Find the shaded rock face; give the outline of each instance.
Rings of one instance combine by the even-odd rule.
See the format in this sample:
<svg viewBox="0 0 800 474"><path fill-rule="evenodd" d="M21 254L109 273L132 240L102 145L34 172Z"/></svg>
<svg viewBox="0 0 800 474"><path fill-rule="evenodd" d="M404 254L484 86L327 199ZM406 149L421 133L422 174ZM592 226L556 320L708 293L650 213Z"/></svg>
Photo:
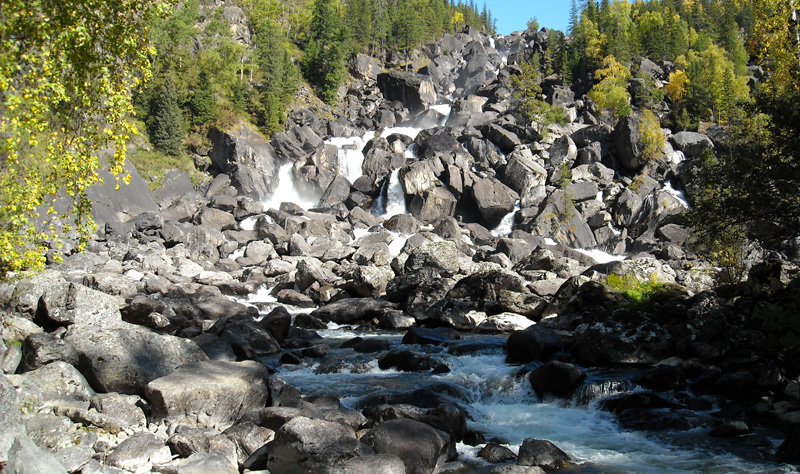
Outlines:
<svg viewBox="0 0 800 474"><path fill-rule="evenodd" d="M230 176L232 185L242 194L250 196L257 200L264 200L272 194L277 183L276 176L278 167L277 156L271 144L247 124L241 123L238 131L230 133L214 129L208 134L213 146L210 156L215 169Z"/></svg>
<svg viewBox="0 0 800 474"><path fill-rule="evenodd" d="M406 472L410 474L426 474L434 471L450 458L451 441L449 435L418 421L403 419L399 419L386 422L373 429L362 438L362 442L379 454L393 454L399 457L404 463Z"/></svg>
<svg viewBox="0 0 800 474"><path fill-rule="evenodd" d="M98 172L103 184L98 186L93 186L87 190L87 195L93 201L92 215L99 228L103 228L106 223L114 223L127 222L133 217L142 213L150 211L155 212L159 210L159 206L152 192L132 164L127 163L122 173L130 176L129 184L120 183L120 188L116 189L117 181L111 173L104 169Z"/></svg>
<svg viewBox="0 0 800 474"><path fill-rule="evenodd" d="M399 101L413 113L419 112L436 103L437 97L436 89L430 78L422 75L394 70L386 73L382 73L378 75L377 80L378 86L386 99Z"/></svg>
<svg viewBox="0 0 800 474"><path fill-rule="evenodd" d="M118 392L128 394L143 394L146 384L159 377L170 373L179 366L189 362L207 360L205 353L191 341L173 336L163 335L136 325L121 322L114 325L99 328L92 325L77 324L70 327L63 339L74 347L80 358L79 366L93 385L99 390L106 392Z"/></svg>

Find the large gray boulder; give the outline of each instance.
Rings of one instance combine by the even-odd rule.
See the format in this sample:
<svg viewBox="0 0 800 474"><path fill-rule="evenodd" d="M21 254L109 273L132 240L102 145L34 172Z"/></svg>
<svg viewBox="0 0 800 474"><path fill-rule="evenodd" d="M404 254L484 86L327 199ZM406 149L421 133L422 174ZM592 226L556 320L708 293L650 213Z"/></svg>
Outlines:
<svg viewBox="0 0 800 474"><path fill-rule="evenodd" d="M0 430L0 463L5 463L8 459L8 452L17 436L24 436L26 433L26 428L22 421L22 415L20 399L14 386L5 375L0 374L0 426L2 426L2 430Z"/></svg>
<svg viewBox="0 0 800 474"><path fill-rule="evenodd" d="M399 101L413 113L421 112L437 102L437 95L435 87L429 76L395 70L392 70L388 72L379 74L377 80L378 86L386 99L392 101Z"/></svg>
<svg viewBox="0 0 800 474"><path fill-rule="evenodd" d="M557 242L575 248L583 248L588 249L597 247L597 242L591 229L576 208L569 196L562 190L555 190L547 199L534 220L524 229L535 235L548 236Z"/></svg>
<svg viewBox="0 0 800 474"><path fill-rule="evenodd" d="M266 405L269 393L266 384L269 373L265 366L260 363L252 361L237 362L215 361L189 363L179 367L171 373L148 383L144 393L152 407L154 419L204 428L213 428L222 431L228 428L245 413L262 408Z"/></svg>
<svg viewBox="0 0 800 474"><path fill-rule="evenodd" d="M353 76L361 80L376 80L383 67L382 63L373 57L362 54L355 55L351 61L349 70Z"/></svg>
<svg viewBox="0 0 800 474"><path fill-rule="evenodd" d="M411 419L394 419L386 422L374 428L362 437L362 442L371 448L378 454L388 454L398 456L405 465L405 473L410 474L428 474L433 472L452 457L452 448L451 439L449 435L426 424Z"/></svg>
<svg viewBox="0 0 800 474"><path fill-rule="evenodd" d="M303 474L313 472L321 472L325 467L348 460L363 454L368 454L368 450L359 442L353 429L349 426L335 422L298 416L284 424L276 433L275 439L268 444L268 456L267 467L272 472L287 474Z"/></svg>
<svg viewBox="0 0 800 474"><path fill-rule="evenodd" d="M518 458L518 464L522 466L536 466L548 470L556 470L568 467L570 463L570 459L568 455L550 441L531 438L526 438L521 445Z"/></svg>
<svg viewBox="0 0 800 474"><path fill-rule="evenodd" d="M547 180L547 172L543 166L537 162L531 151L528 148L516 150L507 157L507 164L501 180L519 195L521 200L520 205L523 208L536 205L544 199L546 195L545 185Z"/></svg>
<svg viewBox="0 0 800 474"><path fill-rule="evenodd" d="M496 226L508 213L514 210L516 204L519 199L519 194L495 178L482 178L473 185L471 195L483 220L484 225L491 228Z"/></svg>
<svg viewBox="0 0 800 474"><path fill-rule="evenodd" d="M106 461L107 465L128 471L135 472L148 472L154 464L163 464L171 460L171 455L170 450L163 441L158 438L153 434L148 432L139 432L134 434L120 443L108 457Z"/></svg>
<svg viewBox="0 0 800 474"><path fill-rule="evenodd" d="M38 447L34 442L27 438L19 436L15 439L8 453L8 461L3 472L11 474L67 474L66 470L51 453Z"/></svg>
<svg viewBox="0 0 800 474"><path fill-rule="evenodd" d="M278 168L277 154L271 144L267 141L254 129L248 124L241 122L235 132L224 132L214 129L208 134L212 144L211 159L215 169L230 176L232 184L240 194L248 195L257 200L263 200L271 195L277 184L276 176Z"/></svg>
<svg viewBox="0 0 800 474"><path fill-rule="evenodd" d="M114 325L98 326L87 324L71 325L63 339L75 348L80 357L79 369L96 390L103 392L118 392L126 394L143 394L145 387L150 381L170 373L179 366L191 362L209 360L204 352L193 342L185 339L158 333L146 328L123 322Z"/></svg>
<svg viewBox="0 0 800 474"><path fill-rule="evenodd" d="M641 118L636 115L632 115L624 117L619 121L612 134L613 141L616 147L617 152L617 156L622 166L632 171L638 171L644 163L642 156L644 148L642 142L642 134L640 130Z"/></svg>
<svg viewBox="0 0 800 474"><path fill-rule="evenodd" d="M106 223L115 223L126 222L135 216L148 211L157 212L159 207L155 197L145 181L141 178L132 162L126 161L122 174L130 176L129 184L119 181L119 189L117 189L117 181L114 175L104 168L98 171L102 184L96 185L87 190L87 194L92 202L92 215L99 228L103 228Z"/></svg>
<svg viewBox="0 0 800 474"><path fill-rule="evenodd" d="M63 282L47 289L41 298L39 315L45 317L51 321L63 325L83 324L96 326L119 323L121 319L118 301L114 297L79 284Z"/></svg>
<svg viewBox="0 0 800 474"><path fill-rule="evenodd" d="M449 190L438 186L414 196L409 207L409 210L413 216L423 222L429 222L444 217L449 217L454 216L457 200Z"/></svg>
<svg viewBox="0 0 800 474"><path fill-rule="evenodd" d="M704 151L714 147L713 143L707 135L695 132L684 131L675 134L669 139L674 148L683 152L686 157L694 158L695 157L701 157Z"/></svg>
<svg viewBox="0 0 800 474"><path fill-rule="evenodd" d="M340 324L350 324L375 318L379 318L386 312L396 308L393 304L386 301L372 298L346 298L323 306L312 312L311 315L324 321L330 321Z"/></svg>

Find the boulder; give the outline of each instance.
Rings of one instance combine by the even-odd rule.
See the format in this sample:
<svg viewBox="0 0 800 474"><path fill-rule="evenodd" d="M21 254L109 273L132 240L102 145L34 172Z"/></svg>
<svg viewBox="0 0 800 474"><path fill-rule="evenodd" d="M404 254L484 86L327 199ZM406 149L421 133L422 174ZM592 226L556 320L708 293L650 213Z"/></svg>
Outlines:
<svg viewBox="0 0 800 474"><path fill-rule="evenodd" d="M121 322L112 326L97 326L85 324L77 324L70 327L63 339L73 346L81 357L78 367L96 390L104 392L118 392L128 394L143 394L146 384L159 377L169 374L177 367L186 363L207 360L205 353L194 343L188 340L172 336L160 334L143 327Z"/></svg>
<svg viewBox="0 0 800 474"><path fill-rule="evenodd" d="M42 296L39 314L51 321L63 325L81 324L92 325L101 325L114 324L122 321L118 302L114 297L79 284L71 283L65 283L60 285L54 285L47 289Z"/></svg>
<svg viewBox="0 0 800 474"><path fill-rule="evenodd" d="M272 194L277 184L278 161L276 152L270 143L263 138L260 134L247 123L241 122L233 132L224 132L213 128L209 134L212 145L212 150L210 156L215 169L230 176L232 185L236 188L239 194L248 195L257 200L264 200Z"/></svg>
<svg viewBox="0 0 800 474"><path fill-rule="evenodd" d="M62 361L72 365L77 365L79 359L78 354L72 346L63 340L51 334L42 332L29 335L23 343L23 356L20 368L23 372L33 370L55 361Z"/></svg>
<svg viewBox="0 0 800 474"><path fill-rule="evenodd" d="M520 205L522 208L536 205L544 199L545 195L545 185L547 178L547 171L535 159L530 150L526 149L516 150L507 157L507 164L504 172L502 176L502 182L519 194L521 200Z"/></svg>
<svg viewBox="0 0 800 474"><path fill-rule="evenodd" d="M545 360L563 348L564 343L554 331L548 328L537 325L533 325L525 329L512 333L506 342L507 362L512 363L528 363L537 360Z"/></svg>
<svg viewBox="0 0 800 474"><path fill-rule="evenodd" d="M557 397L567 397L586 379L586 374L579 368L571 364L558 361L550 361L532 371L529 377L532 386L537 393L541 395L547 394L551 394Z"/></svg>
<svg viewBox="0 0 800 474"><path fill-rule="evenodd" d="M486 226L492 228L496 226L509 212L513 211L516 204L519 199L519 194L495 178L486 178L478 180L473 186L471 195Z"/></svg>
<svg viewBox="0 0 800 474"><path fill-rule="evenodd" d="M569 466L570 462L570 457L550 441L531 438L526 438L521 445L518 457L518 464L522 466L537 466L549 471L561 469Z"/></svg>
<svg viewBox="0 0 800 474"><path fill-rule="evenodd" d="M375 427L362 437L362 442L371 448L377 454L388 454L397 456L404 462L406 474L428 474L435 471L452 457L451 450L453 449L449 435L426 424L408 419L398 419L388 421Z"/></svg>
<svg viewBox="0 0 800 474"><path fill-rule="evenodd" d="M481 128L483 136L499 147L503 152L507 154L511 152L522 143L519 137L513 132L497 124L490 124Z"/></svg>
<svg viewBox="0 0 800 474"><path fill-rule="evenodd" d="M713 143L707 135L695 132L683 131L670 136L670 142L674 148L683 152L686 157L693 158L702 157L703 152L706 150L714 147Z"/></svg>
<svg viewBox="0 0 800 474"><path fill-rule="evenodd" d="M26 429L22 419L22 407L20 398L14 386L5 375L0 374L0 424L3 428L0 431L0 463L7 463L9 450L17 437L21 438L26 435Z"/></svg>
<svg viewBox="0 0 800 474"><path fill-rule="evenodd" d="M3 472L7 472L11 474L67 474L67 470L64 467L56 458L53 454L38 447L34 442L27 438L21 436L16 438L7 453L8 462L6 464Z"/></svg>
<svg viewBox="0 0 800 474"><path fill-rule="evenodd" d="M640 130L641 118L636 115L629 115L620 119L612 134L612 138L617 150L617 156L622 166L632 171L638 171L644 163L642 157L642 153L644 149L642 142L642 134Z"/></svg>
<svg viewBox="0 0 800 474"><path fill-rule="evenodd" d="M320 472L323 474L405 474L406 472L404 463L398 456L385 454L371 454L350 459L326 468L326 469Z"/></svg>
<svg viewBox="0 0 800 474"><path fill-rule="evenodd" d="M222 431L228 428L243 415L252 410L257 410L265 406L269 395L265 382L269 374L267 368L258 362L250 361L240 362L209 361L190 363L179 367L171 373L148 383L144 395L149 401L153 411L152 417L156 420L164 420L169 423L178 423L205 428L213 428Z"/></svg>
<svg viewBox="0 0 800 474"><path fill-rule="evenodd" d="M433 269L441 276L448 277L455 275L459 270L461 265L459 259L467 257L460 252L456 244L452 241L443 241L439 242L428 242L423 245L412 250L404 264L404 270L406 273L415 272L427 267Z"/></svg>
<svg viewBox="0 0 800 474"><path fill-rule="evenodd" d="M138 432L121 442L108 457L106 461L107 465L128 471L134 472L149 471L153 465L162 464L171 461L171 452L164 442L151 433L147 432Z"/></svg>
<svg viewBox="0 0 800 474"><path fill-rule="evenodd" d="M375 318L380 318L386 310L396 309L392 303L382 300L370 298L346 298L328 304L319 308L311 313L311 315L326 322L330 321L339 324L350 324Z"/></svg>
<svg viewBox="0 0 800 474"><path fill-rule="evenodd" d="M358 53L354 56L350 63L350 73L355 77L361 80L376 80L383 67L382 63L373 57Z"/></svg>
<svg viewBox="0 0 800 474"><path fill-rule="evenodd" d="M272 472L290 474L303 474L313 472L322 472L325 467L368 453L364 446L359 442L352 428L343 424L319 419L312 419L302 416L298 416L287 422L276 432L275 439L268 444L268 454L267 467Z"/></svg>
<svg viewBox="0 0 800 474"><path fill-rule="evenodd" d="M56 402L88 402L95 393L81 373L73 366L61 361L56 361L21 375L19 385L26 392L29 402L42 406Z"/></svg>
<svg viewBox="0 0 800 474"><path fill-rule="evenodd" d="M377 78L377 83L386 100L395 101L399 101L413 113L421 112L437 102L437 95L435 86L428 76L396 70L391 70L387 72L379 74Z"/></svg>
<svg viewBox="0 0 800 474"><path fill-rule="evenodd" d="M426 190L421 194L413 196L409 209L413 216L423 222L430 222L442 217L449 217L454 216L457 200L449 190L438 186L430 190Z"/></svg>

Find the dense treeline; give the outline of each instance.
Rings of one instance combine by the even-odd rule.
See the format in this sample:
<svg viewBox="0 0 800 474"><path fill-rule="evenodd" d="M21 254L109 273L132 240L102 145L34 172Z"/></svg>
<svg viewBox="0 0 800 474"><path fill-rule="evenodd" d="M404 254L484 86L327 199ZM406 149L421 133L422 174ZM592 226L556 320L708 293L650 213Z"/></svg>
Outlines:
<svg viewBox="0 0 800 474"><path fill-rule="evenodd" d="M724 265L736 267L747 238L775 248L789 249L800 234L800 169L797 158L800 119L796 105L800 99L800 41L797 2L784 0L654 0L630 2L622 0L572 1L569 39L558 35L541 59L543 71L558 73L577 90L587 90L599 109L608 111L611 122L630 113L649 114L647 108L657 112L662 121L654 120L649 128L669 126L673 131L706 129L717 124L725 137L700 165L691 220L702 245ZM658 84L640 69L643 57L662 64L669 74L666 82Z"/></svg>

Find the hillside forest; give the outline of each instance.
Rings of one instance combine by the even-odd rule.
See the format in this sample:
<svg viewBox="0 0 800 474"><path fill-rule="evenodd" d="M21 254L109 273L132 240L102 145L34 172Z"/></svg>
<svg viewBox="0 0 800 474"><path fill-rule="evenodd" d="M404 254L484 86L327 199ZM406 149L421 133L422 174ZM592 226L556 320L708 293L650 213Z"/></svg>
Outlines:
<svg viewBox="0 0 800 474"><path fill-rule="evenodd" d="M749 237L777 247L789 245L800 231L800 199L797 194L797 151L798 45L796 11L787 1L654 0L646 1L572 1L569 32L555 32L549 47L526 57L523 70L533 71L533 83L556 78L593 102L604 119L612 123L630 114L646 114L655 150L659 144L659 126L675 131L723 129L727 145L709 153L702 167L703 182L690 216L706 249L720 259L735 259L735 250ZM105 145L102 137L116 143L111 168L118 172L126 141L139 128L147 142L131 158L150 175L149 168L194 167L190 157L207 149L209 128L226 129L242 118L254 123L266 137L283 128L287 111L301 99L335 114L338 97L348 81L347 64L356 53L370 54L397 68L419 68L419 49L435 38L472 26L491 34L495 31L492 12L471 2L438 0L242 0L220 4L191 0L177 4L131 1L115 7L136 26L125 31L103 30L105 40L130 38L104 50L107 57L80 56L61 58L78 71L83 62L94 68L114 54L128 65L116 82L106 68L86 74L118 87L76 87L72 92L119 97L133 91L129 106L94 111L108 123L117 123L119 127L83 135L85 144ZM78 201L76 230L83 236L91 226L82 192L93 183L97 165L88 148L70 155L51 172L12 159L25 147L31 156L51 155L59 150L44 150L36 138L58 123L70 124L70 116L58 121L37 120L36 107L21 108L37 133L20 132L21 123L3 119L2 133L15 137L1 150L11 165L3 175L3 270L16 270L41 264L41 251L20 250L19 234L32 226L26 214L42 204L44 196L58 194L61 185ZM15 31L31 27L30 18L64 14L44 3L24 6L11 2L2 8L8 12L19 6L20 15L4 15L2 37L5 46L2 59L5 112L14 112L27 79L35 92L49 85L20 74L20 57L39 67L54 67L45 59L37 63L38 50L31 34L29 52L20 47ZM79 38L78 22L100 21L110 13L78 8L64 23ZM642 68L644 58L669 67L669 81L655 82ZM34 172L29 193L17 185L20 174ZM522 93L541 103L536 84ZM85 168L70 165L87 157ZM58 87L59 76L47 77ZM76 39L66 34L65 45Z"/></svg>

